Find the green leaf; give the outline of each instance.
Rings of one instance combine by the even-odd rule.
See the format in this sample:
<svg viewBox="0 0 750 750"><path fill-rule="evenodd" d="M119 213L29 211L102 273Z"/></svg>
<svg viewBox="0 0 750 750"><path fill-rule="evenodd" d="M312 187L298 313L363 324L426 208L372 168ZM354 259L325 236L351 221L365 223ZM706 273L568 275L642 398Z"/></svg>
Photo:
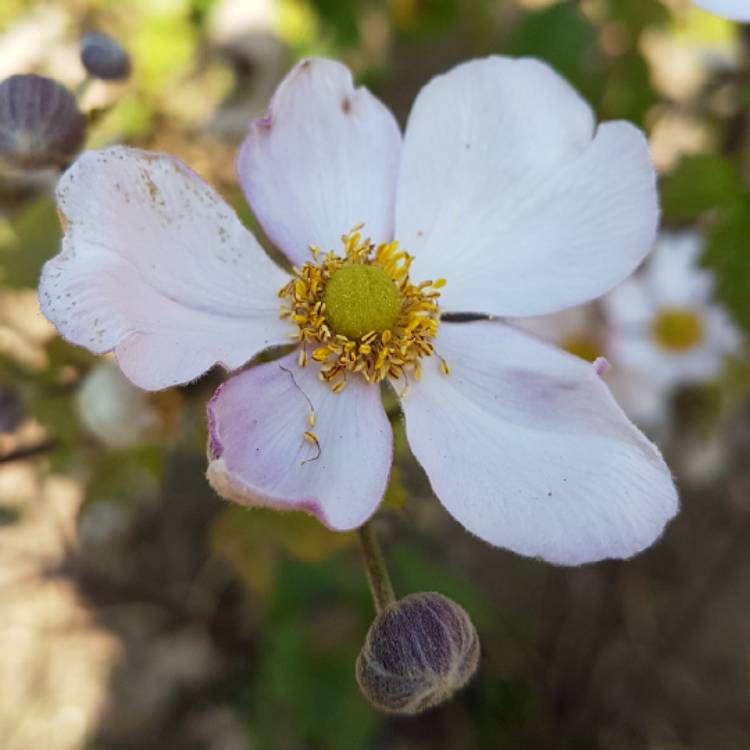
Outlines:
<svg viewBox="0 0 750 750"><path fill-rule="evenodd" d="M607 15L609 19L624 24L630 31L637 32L649 26L666 24L670 19L670 13L666 7L651 0L608 0L606 4Z"/></svg>
<svg viewBox="0 0 750 750"><path fill-rule="evenodd" d="M379 718L360 695L354 675L354 662L365 636L371 614L371 603L364 598L365 609L358 606L360 593L365 594L364 576L356 560L345 566L334 560L316 567L286 559L281 567L271 606L265 618L268 625L259 653L259 662L253 669L255 694L249 719L262 747L306 747L330 750L357 750L369 747Z"/></svg>
<svg viewBox="0 0 750 750"><path fill-rule="evenodd" d="M53 200L45 197L29 204L5 227L10 231L0 231L0 278L5 286L31 288L37 286L43 263L57 252L60 238L60 232L56 209Z"/></svg>
<svg viewBox="0 0 750 750"><path fill-rule="evenodd" d="M683 222L692 220L708 210L721 208L734 201L744 190L733 164L722 156L710 154L702 154L685 157L674 172L663 180L661 190L663 217L668 222Z"/></svg>
<svg viewBox="0 0 750 750"><path fill-rule="evenodd" d="M715 296L726 305L738 324L746 330L750 331L750 243L750 196L744 195L724 212L710 235L703 265L715 271L717 282Z"/></svg>
<svg viewBox="0 0 750 750"><path fill-rule="evenodd" d="M560 3L538 12L525 15L514 30L509 41L508 53L518 56L530 55L546 61L568 80L588 99L598 100L605 77L605 71L598 62L599 58L596 39L597 31L572 3Z"/></svg>
<svg viewBox="0 0 750 750"><path fill-rule="evenodd" d="M353 533L338 533L330 531L309 515L297 512L279 512L262 509L248 509L237 506L229 509L220 515L213 525L210 544L215 554L225 560L236 574L254 591L261 596L266 596L270 593L274 579L279 548L301 562L318 563L328 560L339 551L353 545L356 538Z"/></svg>

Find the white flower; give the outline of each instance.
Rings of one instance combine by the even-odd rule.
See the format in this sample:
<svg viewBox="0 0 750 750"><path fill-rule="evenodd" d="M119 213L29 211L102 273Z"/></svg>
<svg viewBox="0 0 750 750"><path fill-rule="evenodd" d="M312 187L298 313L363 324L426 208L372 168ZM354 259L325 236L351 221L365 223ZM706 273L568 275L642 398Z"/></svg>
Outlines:
<svg viewBox="0 0 750 750"><path fill-rule="evenodd" d="M221 493L244 504L306 510L335 530L358 527L374 513L386 488L392 455L392 432L381 402L379 382L386 380L401 394L409 443L442 503L466 528L490 543L565 565L634 554L655 541L678 508L675 487L659 452L623 415L593 366L493 319L461 324L439 319L440 312L522 317L553 312L599 296L632 273L652 245L658 218L655 178L643 133L624 121L596 126L592 111L571 87L542 62L497 57L465 63L427 83L414 104L403 138L391 113L365 89L355 89L349 71L337 62L313 59L300 62L275 91L268 116L252 124L237 165L245 195L268 236L296 267L292 276L275 265L224 202L188 168L168 157L120 148L86 154L61 178L57 201L66 229L62 253L46 264L40 288L41 308L67 338L96 352L114 351L122 371L137 385L154 390L194 379L216 363L234 370L271 345L297 341L298 351L234 375L219 389L210 404L209 480ZM362 223L372 241L353 228Z"/></svg>
<svg viewBox="0 0 750 750"><path fill-rule="evenodd" d="M695 0L695 4L710 12L734 21L750 22L750 0Z"/></svg>
<svg viewBox="0 0 750 750"><path fill-rule="evenodd" d="M615 362L633 371L646 373L649 378L665 388L710 380L720 372L726 355L737 351L742 339L722 307L712 302L713 277L710 271L697 267L702 244L698 234L691 232L673 235L662 235L653 254L640 273L630 278L605 297L603 301L611 327L609 350Z"/></svg>
<svg viewBox="0 0 750 750"><path fill-rule="evenodd" d="M77 394L76 403L78 414L85 427L107 445L114 448L125 448L137 445L157 426L157 415L145 392L137 388L123 376L114 364L105 362L92 369L85 378Z"/></svg>

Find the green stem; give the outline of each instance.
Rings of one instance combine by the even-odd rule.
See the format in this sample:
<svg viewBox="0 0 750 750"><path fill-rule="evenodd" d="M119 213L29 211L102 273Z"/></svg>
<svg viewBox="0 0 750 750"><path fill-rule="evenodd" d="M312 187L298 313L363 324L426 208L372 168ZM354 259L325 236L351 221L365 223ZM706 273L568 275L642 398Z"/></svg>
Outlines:
<svg viewBox="0 0 750 750"><path fill-rule="evenodd" d="M376 611L379 614L389 605L395 601L394 590L387 570L382 552L371 522L367 522L357 530L369 584Z"/></svg>

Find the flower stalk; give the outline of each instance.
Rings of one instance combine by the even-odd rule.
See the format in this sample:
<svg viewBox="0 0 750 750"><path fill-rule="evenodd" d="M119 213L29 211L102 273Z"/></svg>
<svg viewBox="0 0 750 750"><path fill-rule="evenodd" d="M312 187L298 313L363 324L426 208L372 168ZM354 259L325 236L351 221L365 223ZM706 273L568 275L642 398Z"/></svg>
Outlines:
<svg viewBox="0 0 750 750"><path fill-rule="evenodd" d="M381 548L373 527L372 520L362 525L358 530L358 535L368 581L377 615L382 613L384 609L395 601L394 591Z"/></svg>

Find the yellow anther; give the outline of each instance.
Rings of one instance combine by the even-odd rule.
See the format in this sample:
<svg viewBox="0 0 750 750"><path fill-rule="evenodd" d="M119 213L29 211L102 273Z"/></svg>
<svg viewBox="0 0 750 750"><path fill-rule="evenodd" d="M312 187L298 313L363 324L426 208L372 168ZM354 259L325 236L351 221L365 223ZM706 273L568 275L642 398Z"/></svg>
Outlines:
<svg viewBox="0 0 750 750"><path fill-rule="evenodd" d="M303 344L297 360L300 367L308 366L311 360L320 364L319 376L336 394L347 386L347 373L358 374L368 383L378 383L386 377L407 380L412 371L417 382L423 370L419 359L433 354L432 340L439 325L439 312L436 300L446 280L428 281L415 285L410 282L408 273L413 259L394 241L377 245L361 233L361 224L342 237L344 253L340 256L329 250L324 253L317 247L310 246L312 261L294 270L294 278L280 290L279 296L285 300L280 314L298 327L292 338ZM335 274L340 281L345 280L346 294L352 296L337 312L323 296L332 292L331 279ZM440 367L447 375L447 364Z"/></svg>

